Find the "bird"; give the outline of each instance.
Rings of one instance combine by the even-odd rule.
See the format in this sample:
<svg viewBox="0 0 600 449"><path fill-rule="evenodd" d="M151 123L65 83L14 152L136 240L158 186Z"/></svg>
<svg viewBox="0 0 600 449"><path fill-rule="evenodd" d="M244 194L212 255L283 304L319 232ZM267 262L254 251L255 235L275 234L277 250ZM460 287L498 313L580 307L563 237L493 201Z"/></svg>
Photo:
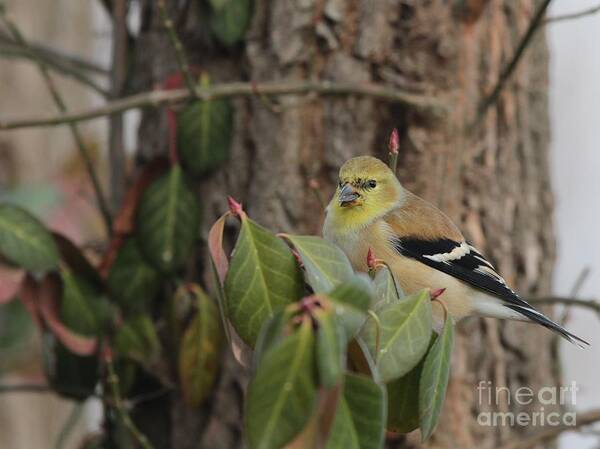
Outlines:
<svg viewBox="0 0 600 449"><path fill-rule="evenodd" d="M388 165L379 159L369 156L359 156L346 161L340 169L338 186L327 208L323 228L323 237L338 246L347 256L355 271L365 272L369 269L367 259L370 253L387 264L401 288L407 295L425 289L443 291L443 303L453 318L457 320L469 316L478 316L532 322L539 324L557 333L572 343L581 346L589 344L537 310L511 289L503 278L477 248L467 241L452 220L435 206L404 188ZM439 303L433 308L434 320L438 324L444 320L444 311Z"/></svg>

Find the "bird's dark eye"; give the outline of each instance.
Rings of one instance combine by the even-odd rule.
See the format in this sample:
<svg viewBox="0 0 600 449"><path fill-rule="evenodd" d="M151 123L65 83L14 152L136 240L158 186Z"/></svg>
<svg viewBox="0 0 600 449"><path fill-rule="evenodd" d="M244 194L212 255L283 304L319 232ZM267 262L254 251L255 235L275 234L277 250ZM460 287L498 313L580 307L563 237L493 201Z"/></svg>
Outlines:
<svg viewBox="0 0 600 449"><path fill-rule="evenodd" d="M369 180L367 183L368 187L371 188L375 188L377 184L378 183L374 180Z"/></svg>

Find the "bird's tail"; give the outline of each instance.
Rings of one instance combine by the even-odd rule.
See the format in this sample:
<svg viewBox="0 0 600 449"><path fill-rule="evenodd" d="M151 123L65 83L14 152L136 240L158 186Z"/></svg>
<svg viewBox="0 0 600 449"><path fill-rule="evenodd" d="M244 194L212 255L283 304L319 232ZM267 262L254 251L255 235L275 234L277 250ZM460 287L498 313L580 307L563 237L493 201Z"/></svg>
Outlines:
<svg viewBox="0 0 600 449"><path fill-rule="evenodd" d="M586 341L568 331L563 327L536 310L534 308L523 305L511 304L504 303L504 306L520 314L529 320L539 324L557 333L570 342L582 348L591 345Z"/></svg>

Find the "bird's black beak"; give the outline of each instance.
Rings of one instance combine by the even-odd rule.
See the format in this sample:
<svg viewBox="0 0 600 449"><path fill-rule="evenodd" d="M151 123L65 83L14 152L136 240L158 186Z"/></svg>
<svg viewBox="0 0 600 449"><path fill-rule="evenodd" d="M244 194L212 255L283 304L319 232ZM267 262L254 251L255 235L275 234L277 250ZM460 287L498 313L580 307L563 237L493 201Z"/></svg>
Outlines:
<svg viewBox="0 0 600 449"><path fill-rule="evenodd" d="M346 206L351 204L359 198L360 196L348 182L341 189L339 195L339 200L340 206Z"/></svg>

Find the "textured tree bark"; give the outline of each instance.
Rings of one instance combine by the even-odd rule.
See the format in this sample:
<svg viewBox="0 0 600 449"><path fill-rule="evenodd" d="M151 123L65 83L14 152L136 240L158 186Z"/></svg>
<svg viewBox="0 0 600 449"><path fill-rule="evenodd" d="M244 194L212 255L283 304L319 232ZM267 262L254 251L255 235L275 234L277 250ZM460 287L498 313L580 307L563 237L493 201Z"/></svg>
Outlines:
<svg viewBox="0 0 600 449"><path fill-rule="evenodd" d="M402 135L399 178L410 189L441 207L460 224L468 238L486 253L511 284L524 294L548 292L555 255L551 216L553 204L548 170L547 51L543 33L537 36L499 100L472 134L466 131L477 115L477 106L492 86L527 26L537 3L529 0L412 1L408 0L256 0L253 18L245 46L226 54L207 45L199 8L193 1L185 13L171 9L171 17L179 17L180 30L190 59L217 80L298 80L315 78L336 81L374 81L448 100L453 110L444 119L430 120L408 109L363 98L275 98L276 108L257 98L236 99L235 133L230 164L201 183L206 227L224 210L226 193L242 200L249 214L273 230L319 234L323 212L308 186L308 179L318 179L327 195L333 191L338 167L352 155L373 154L385 158L387 137L395 125ZM524 384L534 389L558 382L549 332L539 327L488 320L468 319L459 326L446 405L439 428L427 448L490 448L529 430L525 427L487 427L477 424L478 412L530 410L540 405L521 406L501 400L496 404L481 403L476 387L481 379L514 390ZM225 449L242 447L241 421L246 373L226 354L223 373L208 408L194 412L179 404L170 404L171 420L158 448L188 449L197 448ZM150 88L176 69L174 54L160 25L153 2L146 1L143 7L144 22L139 42L139 57L134 88ZM140 148L145 156L166 152L167 138L164 113L146 112L140 128ZM390 437L389 447L419 447L418 436Z"/></svg>

